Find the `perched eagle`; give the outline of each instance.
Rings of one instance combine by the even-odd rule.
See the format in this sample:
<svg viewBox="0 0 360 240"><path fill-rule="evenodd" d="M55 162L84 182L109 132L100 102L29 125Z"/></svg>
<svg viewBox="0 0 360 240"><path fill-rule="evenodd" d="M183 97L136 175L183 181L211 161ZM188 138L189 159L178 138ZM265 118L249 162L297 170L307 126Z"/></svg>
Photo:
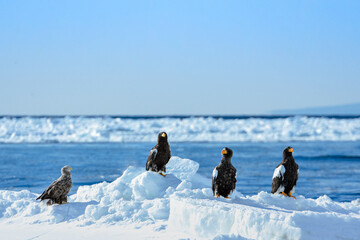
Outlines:
<svg viewBox="0 0 360 240"><path fill-rule="evenodd" d="M158 136L158 141L156 146L152 148L152 149L149 154L146 165L146 169L147 171L151 170L152 171L157 172L163 176L165 176L166 169L166 165L169 161L171 157L171 153L169 143L168 145L167 135L165 132L161 132Z"/></svg>
<svg viewBox="0 0 360 240"><path fill-rule="evenodd" d="M299 173L299 168L292 154L294 152L293 148L289 146L283 150L283 158L282 162L278 165L274 172L272 180L272 193L279 193L287 196L296 198L290 193L294 190L298 179Z"/></svg>
<svg viewBox="0 0 360 240"><path fill-rule="evenodd" d="M68 166L64 166L61 170L62 175L49 186L36 200L44 200L49 199L49 200L46 205L50 205L56 203L56 204L60 204L67 203L67 195L72 187L72 180L70 170L72 170L72 168Z"/></svg>
<svg viewBox="0 0 360 240"><path fill-rule="evenodd" d="M235 167L231 164L231 159L233 155L233 151L230 149L225 147L222 151L221 154L223 155L220 164L214 168L212 178L212 188L214 196L218 197L223 196L224 198L228 198L228 195L232 193L236 186L236 171Z"/></svg>

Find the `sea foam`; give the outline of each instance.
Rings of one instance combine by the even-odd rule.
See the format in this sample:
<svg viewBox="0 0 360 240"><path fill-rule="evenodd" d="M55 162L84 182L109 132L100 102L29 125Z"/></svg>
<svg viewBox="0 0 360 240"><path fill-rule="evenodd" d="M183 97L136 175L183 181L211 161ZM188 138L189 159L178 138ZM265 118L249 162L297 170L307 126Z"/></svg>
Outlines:
<svg viewBox="0 0 360 240"><path fill-rule="evenodd" d="M306 141L355 141L360 140L360 118L340 118L296 116L283 118L216 118L212 117L160 118L132 118L110 117L19 117L15 118L7 117L0 118L0 143L37 143L58 142L62 143L75 142L83 143L100 142L155 142L159 132L164 131L168 133L170 142L243 142L247 141L252 142Z"/></svg>

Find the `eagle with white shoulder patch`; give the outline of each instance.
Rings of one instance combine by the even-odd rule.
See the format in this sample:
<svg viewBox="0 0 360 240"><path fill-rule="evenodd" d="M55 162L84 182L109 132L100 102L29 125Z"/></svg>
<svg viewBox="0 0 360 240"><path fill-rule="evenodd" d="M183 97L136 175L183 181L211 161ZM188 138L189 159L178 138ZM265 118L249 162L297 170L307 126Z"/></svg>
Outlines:
<svg viewBox="0 0 360 240"><path fill-rule="evenodd" d="M281 163L277 166L274 172L272 179L272 193L278 193L287 196L296 198L291 194L293 193L298 179L299 173L299 169L298 165L295 161L294 156L293 158L292 154L294 151L292 147L288 147L283 150L283 159Z"/></svg>
<svg viewBox="0 0 360 240"><path fill-rule="evenodd" d="M231 159L233 154L232 150L228 148L224 148L221 153L222 153L222 158L220 164L214 168L212 175L212 188L214 196L218 197L222 196L225 198L229 198L228 196L235 190L236 184L236 171L235 167L231 164Z"/></svg>

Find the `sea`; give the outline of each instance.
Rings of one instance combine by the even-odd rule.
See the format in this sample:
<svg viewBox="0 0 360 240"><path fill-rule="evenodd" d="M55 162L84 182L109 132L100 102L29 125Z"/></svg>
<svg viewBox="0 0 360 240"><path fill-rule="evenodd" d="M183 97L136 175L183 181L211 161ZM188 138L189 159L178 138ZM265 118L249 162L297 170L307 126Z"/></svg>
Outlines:
<svg viewBox="0 0 360 240"><path fill-rule="evenodd" d="M291 145L294 149L294 157L299 166L300 174L294 196L302 195L308 198L315 198L325 195L336 201L347 202L360 198L360 116L211 116L0 116L0 190L28 190L39 194L54 180L59 177L61 166L68 165L72 166L73 186L70 194L74 194L79 186L114 181L130 166L144 167L150 150L156 143L158 132L167 131L172 155L193 160L200 164L198 173L209 179L210 185L213 168L220 162L222 149L229 146L234 152L232 163L237 169L237 191L245 195L254 195L261 191L270 192L273 172L276 166L281 162L283 149Z"/></svg>

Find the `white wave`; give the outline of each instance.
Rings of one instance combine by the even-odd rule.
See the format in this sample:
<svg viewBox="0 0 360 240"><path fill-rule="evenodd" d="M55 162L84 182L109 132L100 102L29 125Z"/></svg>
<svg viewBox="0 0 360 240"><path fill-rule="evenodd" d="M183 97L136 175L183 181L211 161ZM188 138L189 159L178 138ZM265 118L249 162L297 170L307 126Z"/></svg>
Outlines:
<svg viewBox="0 0 360 240"><path fill-rule="evenodd" d="M16 191L0 190L0 227L2 239L31 239L60 239L53 233L59 233L63 239L62 231L71 236L70 239L83 239L85 230L92 232L86 239L97 239L104 237L104 233L111 229L111 236L118 234L123 237L128 235L135 236L135 239L154 239L154 235L158 239L277 239L357 239L360 235L360 199L349 202L336 202L325 196L314 199L310 199L300 196L295 199L276 194L261 192L253 196L244 196L238 192L234 192L231 199L215 198L210 187L211 180L200 176L195 171L189 171L190 168L197 169L199 164L189 159L174 157L169 161L173 164L168 170L169 174L165 178L155 172L146 172L141 168L129 167L121 177L110 183L106 182L87 186L81 186L74 195L69 196L69 204L48 206L35 200L38 195L27 191ZM23 230L17 232L15 228ZM114 239L119 237L109 237Z"/></svg>
<svg viewBox="0 0 360 240"><path fill-rule="evenodd" d="M198 142L202 141L241 142L247 141L254 142L303 141L355 141L360 140L360 118L343 119L320 117L305 117L294 117L267 119L263 118L229 119L206 117L178 118L157 118L147 119L96 117L44 117L40 118L32 117L11 118L7 117L0 118L0 143L7 143L80 142L149 142L156 141L158 132L165 131L169 134L169 142Z"/></svg>

